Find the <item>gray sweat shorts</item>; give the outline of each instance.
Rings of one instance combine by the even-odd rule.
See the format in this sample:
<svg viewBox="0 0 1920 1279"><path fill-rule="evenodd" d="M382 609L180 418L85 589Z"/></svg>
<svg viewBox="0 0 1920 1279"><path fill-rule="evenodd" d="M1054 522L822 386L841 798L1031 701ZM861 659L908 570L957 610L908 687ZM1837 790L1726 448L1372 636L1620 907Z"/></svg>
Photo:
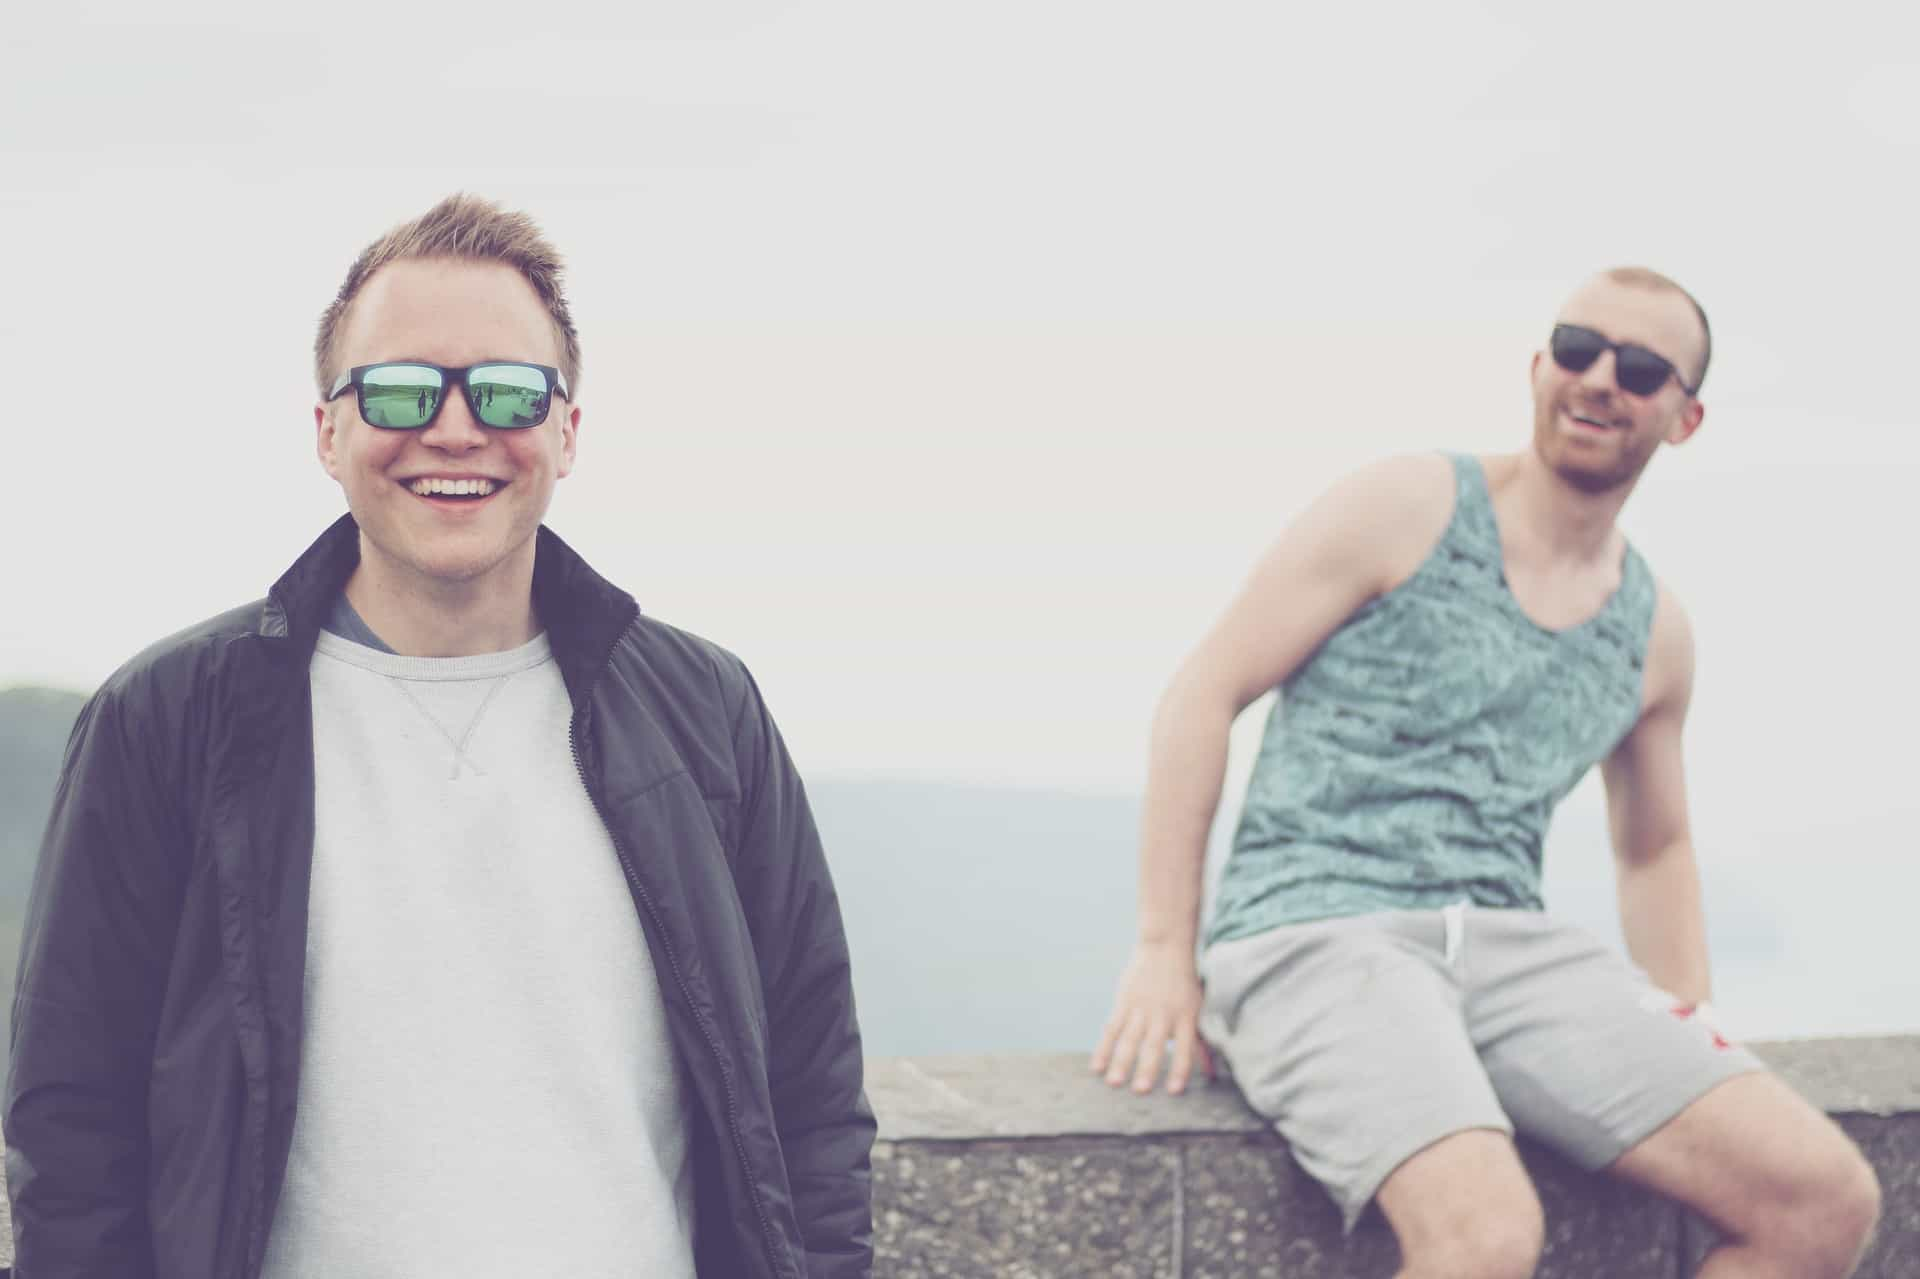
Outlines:
<svg viewBox="0 0 1920 1279"><path fill-rule="evenodd" d="M1587 1169L1604 1168L1714 1086L1736 1075L1764 1068L1758 1059L1692 1018L1630 962L1580 930L1533 911L1484 909L1463 904L1440 910L1388 912L1284 926L1209 947L1200 960L1205 993L1199 1029L1225 1060L1245 1099L1287 1139L1298 1162L1334 1195L1349 1231L1386 1177L1409 1157L1446 1136L1473 1128L1525 1133Z"/></svg>

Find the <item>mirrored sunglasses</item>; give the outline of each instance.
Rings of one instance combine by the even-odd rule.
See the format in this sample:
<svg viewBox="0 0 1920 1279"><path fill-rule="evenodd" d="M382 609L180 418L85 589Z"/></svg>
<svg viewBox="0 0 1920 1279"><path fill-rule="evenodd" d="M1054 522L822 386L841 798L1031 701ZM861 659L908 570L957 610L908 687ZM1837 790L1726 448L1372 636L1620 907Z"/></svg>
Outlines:
<svg viewBox="0 0 1920 1279"><path fill-rule="evenodd" d="M554 392L566 399L569 390L555 367L519 362L490 362L459 368L414 361L369 364L351 368L338 379L326 399L335 400L351 386L357 391L360 416L370 425L387 430L418 430L431 424L441 409L448 385L458 383L473 417L487 427L511 430L540 426L548 417Z"/></svg>

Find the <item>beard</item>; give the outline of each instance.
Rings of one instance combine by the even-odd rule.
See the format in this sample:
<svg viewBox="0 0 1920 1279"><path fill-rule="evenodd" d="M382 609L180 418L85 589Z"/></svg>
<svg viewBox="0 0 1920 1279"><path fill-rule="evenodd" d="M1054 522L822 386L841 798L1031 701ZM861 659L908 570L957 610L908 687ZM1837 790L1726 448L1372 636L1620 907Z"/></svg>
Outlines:
<svg viewBox="0 0 1920 1279"><path fill-rule="evenodd" d="M1659 446L1660 436L1646 427L1615 427L1610 448L1582 448L1565 438L1557 420L1564 405L1554 404L1543 406L1535 418L1534 451L1547 468L1571 487L1590 496L1604 495L1634 484Z"/></svg>

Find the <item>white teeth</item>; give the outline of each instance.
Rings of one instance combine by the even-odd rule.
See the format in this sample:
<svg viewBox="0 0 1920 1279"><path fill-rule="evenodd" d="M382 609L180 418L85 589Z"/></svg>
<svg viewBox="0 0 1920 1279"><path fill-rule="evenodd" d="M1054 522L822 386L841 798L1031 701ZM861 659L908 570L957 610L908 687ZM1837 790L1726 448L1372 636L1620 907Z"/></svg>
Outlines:
<svg viewBox="0 0 1920 1279"><path fill-rule="evenodd" d="M446 479L431 477L423 477L410 482L409 489L417 495L487 496L493 493L497 487L494 481L482 478L470 479Z"/></svg>

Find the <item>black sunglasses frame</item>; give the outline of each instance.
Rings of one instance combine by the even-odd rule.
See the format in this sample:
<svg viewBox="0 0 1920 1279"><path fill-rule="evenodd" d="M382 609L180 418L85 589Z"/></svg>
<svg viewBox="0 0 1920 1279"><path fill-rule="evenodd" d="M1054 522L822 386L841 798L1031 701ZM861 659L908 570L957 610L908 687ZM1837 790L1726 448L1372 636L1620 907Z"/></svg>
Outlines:
<svg viewBox="0 0 1920 1279"><path fill-rule="evenodd" d="M1633 352L1652 360L1667 370L1667 375L1691 397L1698 395L1698 387L1689 385L1680 374L1678 367L1671 361L1648 348L1636 343L1617 343L1590 327L1562 323L1555 325L1548 343L1548 351L1558 366L1570 373L1579 374L1586 372L1603 352L1612 351L1615 356L1614 382L1626 393L1644 397L1656 394L1666 383L1666 377L1645 392L1627 387L1621 380L1620 357L1624 352ZM1563 361L1554 341L1563 332L1579 335L1596 343L1598 347L1591 358L1579 368L1573 368Z"/></svg>
<svg viewBox="0 0 1920 1279"><path fill-rule="evenodd" d="M409 431L424 430L431 426L449 398L443 393L457 381L462 389L477 423L489 430L523 430L542 425L550 415L553 395L570 400L567 384L557 368L520 360L490 360L463 367L441 366L424 360L393 360L352 367L341 375L326 398L329 403L343 395L350 385L356 390L358 409L362 418L378 430ZM432 369L441 376L441 384L434 408L419 425L408 427L387 426L374 423L367 417L365 377L371 370L395 367ZM496 426L481 419L468 378L473 369L502 366L535 369L544 376L548 388L543 397L543 410L537 420L517 426Z"/></svg>

